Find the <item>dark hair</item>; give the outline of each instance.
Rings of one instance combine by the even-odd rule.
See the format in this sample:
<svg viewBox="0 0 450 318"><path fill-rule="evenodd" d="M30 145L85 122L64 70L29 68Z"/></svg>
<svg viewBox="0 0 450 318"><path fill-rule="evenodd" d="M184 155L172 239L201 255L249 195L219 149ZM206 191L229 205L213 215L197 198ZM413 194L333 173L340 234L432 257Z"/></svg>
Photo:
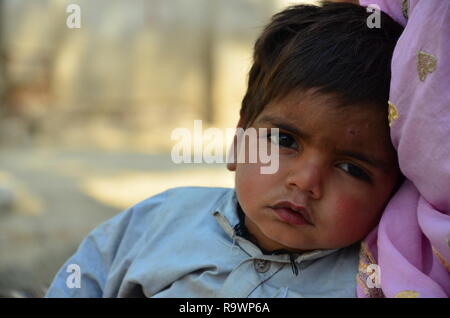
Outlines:
<svg viewBox="0 0 450 318"><path fill-rule="evenodd" d="M245 128L252 123L268 103L284 96L295 90L305 90L316 87L318 93L334 93L339 101L347 105L358 103L378 104L387 107L390 83L390 65L394 48L403 28L387 15L381 12L380 16L381 28L369 28L366 21L371 13L364 7L348 3L332 3L324 2L321 6L303 5L292 6L275 15L256 42L254 49L253 63L249 75L247 91L242 103L241 114Z"/></svg>

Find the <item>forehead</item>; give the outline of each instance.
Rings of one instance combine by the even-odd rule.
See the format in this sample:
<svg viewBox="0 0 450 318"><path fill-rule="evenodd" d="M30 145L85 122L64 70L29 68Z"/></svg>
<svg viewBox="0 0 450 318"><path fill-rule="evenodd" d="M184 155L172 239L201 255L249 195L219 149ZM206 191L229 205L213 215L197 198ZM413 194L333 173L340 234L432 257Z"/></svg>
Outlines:
<svg viewBox="0 0 450 318"><path fill-rule="evenodd" d="M385 138L389 136L389 128L387 118L387 109L373 105L365 104L358 104L344 105L334 94L325 94L310 92L296 92L270 103L257 117L256 122L267 121L267 119L275 119L283 121L302 128L302 130L308 130L316 134L321 134L326 135L327 132L338 133L353 137L349 140L354 140L362 138Z"/></svg>

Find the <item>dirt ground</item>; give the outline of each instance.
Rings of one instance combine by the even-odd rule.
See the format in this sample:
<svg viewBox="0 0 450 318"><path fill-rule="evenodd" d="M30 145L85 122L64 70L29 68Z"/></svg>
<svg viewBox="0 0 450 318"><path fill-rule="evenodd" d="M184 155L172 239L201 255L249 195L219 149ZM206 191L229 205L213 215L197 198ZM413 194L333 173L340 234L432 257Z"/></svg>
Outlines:
<svg viewBox="0 0 450 318"><path fill-rule="evenodd" d="M42 297L57 271L69 256L73 254L84 236L102 222L141 200L172 187L189 185L204 186L220 186L231 187L233 183L233 174L227 171L224 165L201 165L185 164L177 165L172 162L169 154L126 153L76 150L48 150L12 149L0 151L0 297Z"/></svg>

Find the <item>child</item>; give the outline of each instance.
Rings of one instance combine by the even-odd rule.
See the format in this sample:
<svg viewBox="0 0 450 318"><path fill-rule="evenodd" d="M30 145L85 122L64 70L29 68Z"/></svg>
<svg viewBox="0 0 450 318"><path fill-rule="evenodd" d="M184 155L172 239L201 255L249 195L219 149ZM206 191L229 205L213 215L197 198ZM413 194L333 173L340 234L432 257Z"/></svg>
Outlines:
<svg viewBox="0 0 450 318"><path fill-rule="evenodd" d="M243 101L238 128L279 128L279 134L259 135L259 139L279 146L279 169L273 174L260 174L261 163L229 163L228 168L236 173L235 189L209 188L176 188L145 200L96 228L82 243L77 251L60 270L47 293L50 297L355 297L360 242L375 227L386 204L401 180L396 154L390 140L388 121L388 102L391 55L402 28L385 14L381 14L381 28L369 28L366 23L369 15L365 8L350 4L325 4L321 7L301 5L291 7L276 15L256 42L253 65L249 73L248 89ZM77 271L82 279L78 282L76 277Z"/></svg>

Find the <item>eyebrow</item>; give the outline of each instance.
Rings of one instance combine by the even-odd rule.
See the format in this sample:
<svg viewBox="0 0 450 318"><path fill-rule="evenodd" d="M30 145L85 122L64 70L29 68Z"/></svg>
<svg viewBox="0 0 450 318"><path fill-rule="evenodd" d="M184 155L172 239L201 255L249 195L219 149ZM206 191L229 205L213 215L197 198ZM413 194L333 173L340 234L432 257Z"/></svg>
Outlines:
<svg viewBox="0 0 450 318"><path fill-rule="evenodd" d="M296 127L295 125L288 122L283 118L282 118L271 116L266 115L257 120L259 122L269 123L278 128L280 128L301 137L306 140L311 140L312 136Z"/></svg>
<svg viewBox="0 0 450 318"><path fill-rule="evenodd" d="M293 124L287 122L285 118L278 118L280 117L266 115L260 118L257 122L269 123L276 127L292 133L296 135L301 137L307 141L312 139L311 135L303 131L297 127ZM355 159L366 163L376 168L382 169L384 171L386 168L386 164L381 160L372 157L372 156L364 154L359 152L348 150L337 150L336 154L344 156L351 157Z"/></svg>
<svg viewBox="0 0 450 318"><path fill-rule="evenodd" d="M368 155L357 152L344 150L342 151L337 151L338 156L339 155L351 157L358 160L366 163L376 168L382 169L384 172L386 166L384 162L373 157Z"/></svg>

